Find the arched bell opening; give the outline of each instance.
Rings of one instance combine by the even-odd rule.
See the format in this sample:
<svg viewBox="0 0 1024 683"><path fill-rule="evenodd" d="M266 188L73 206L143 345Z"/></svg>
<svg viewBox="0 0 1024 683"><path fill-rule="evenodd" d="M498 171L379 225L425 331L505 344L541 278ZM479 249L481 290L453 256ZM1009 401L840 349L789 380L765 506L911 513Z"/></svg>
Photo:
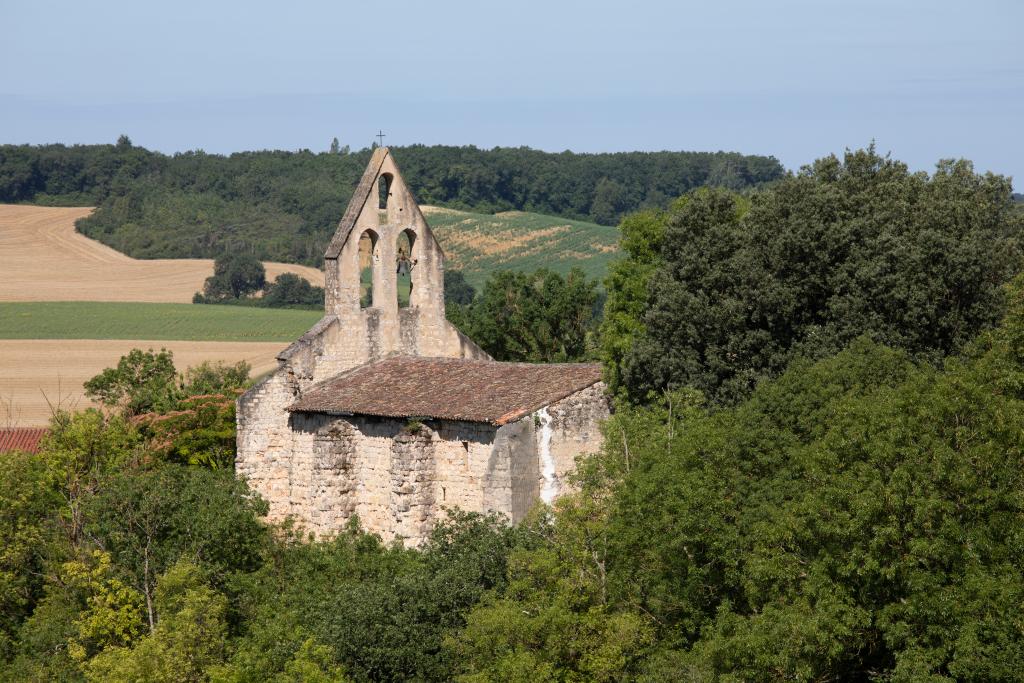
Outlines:
<svg viewBox="0 0 1024 683"><path fill-rule="evenodd" d="M374 305L374 273L379 256L377 248L378 234L372 230L365 230L359 238L358 253L360 308L368 308Z"/></svg>
<svg viewBox="0 0 1024 683"><path fill-rule="evenodd" d="M419 258L415 249L416 235L412 230L406 229L399 233L396 239L396 288L398 307L405 308L409 306L412 298L412 292L416 282L416 266Z"/></svg>

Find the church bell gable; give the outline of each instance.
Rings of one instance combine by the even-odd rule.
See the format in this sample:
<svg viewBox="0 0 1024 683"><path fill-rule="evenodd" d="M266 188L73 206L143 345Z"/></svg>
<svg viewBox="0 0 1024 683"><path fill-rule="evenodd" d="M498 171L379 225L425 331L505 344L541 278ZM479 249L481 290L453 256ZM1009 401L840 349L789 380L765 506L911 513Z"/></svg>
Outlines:
<svg viewBox="0 0 1024 683"><path fill-rule="evenodd" d="M438 315L443 318L443 253L387 147L375 149L325 255L325 271L327 283L326 302L327 313L339 314L364 308L374 308L380 316L394 318L402 306L417 309L431 317Z"/></svg>

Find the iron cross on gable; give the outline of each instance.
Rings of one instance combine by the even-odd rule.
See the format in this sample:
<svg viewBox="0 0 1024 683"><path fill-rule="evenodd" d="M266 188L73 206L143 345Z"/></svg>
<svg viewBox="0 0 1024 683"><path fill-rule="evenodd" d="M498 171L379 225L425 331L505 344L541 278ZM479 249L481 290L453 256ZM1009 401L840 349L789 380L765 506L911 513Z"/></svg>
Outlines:
<svg viewBox="0 0 1024 683"><path fill-rule="evenodd" d="M379 130L378 134L374 137L378 137L380 141L380 146L383 147L383 138L387 136L383 133L383 132Z"/></svg>

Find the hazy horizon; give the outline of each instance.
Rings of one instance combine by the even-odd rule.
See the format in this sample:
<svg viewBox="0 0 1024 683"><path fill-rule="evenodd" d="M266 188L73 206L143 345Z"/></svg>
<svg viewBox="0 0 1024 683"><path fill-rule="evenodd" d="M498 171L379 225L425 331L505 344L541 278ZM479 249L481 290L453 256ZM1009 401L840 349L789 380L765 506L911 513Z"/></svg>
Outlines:
<svg viewBox="0 0 1024 683"><path fill-rule="evenodd" d="M379 128L386 132L385 144L525 146L552 151L598 152L671 150L726 151L776 156L788 169L871 142L917 170L931 171L940 158L966 157L982 170L1024 178L1024 48L1018 34L1024 23L1024 5L1003 0L974 3L863 0L856 2L789 0L770 4L734 1L705 5L653 1L636 10L613 3L525 3L490 8L463 1L436 4L396 1L393 13L362 4L306 2L286 8L270 3L225 3L212 7L187 2L165 7L140 6L119 0L96 7L70 3L0 4L8 38L0 46L0 143L103 143L126 133L136 144L167 153L197 149L217 154L260 149L325 151L333 137L355 149L371 145Z"/></svg>

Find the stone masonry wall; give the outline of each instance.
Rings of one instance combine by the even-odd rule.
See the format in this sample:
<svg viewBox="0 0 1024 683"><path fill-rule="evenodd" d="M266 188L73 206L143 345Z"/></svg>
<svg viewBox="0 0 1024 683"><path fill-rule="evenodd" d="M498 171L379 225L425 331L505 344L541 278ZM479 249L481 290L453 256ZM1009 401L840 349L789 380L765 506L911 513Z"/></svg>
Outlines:
<svg viewBox="0 0 1024 683"><path fill-rule="evenodd" d="M293 414L291 421L292 440L288 467L281 467L279 462L264 461L261 466L247 468L245 474L252 485L270 500L270 519L279 520L291 515L315 535L324 536L338 532L357 514L362 526L388 541L399 539L412 546L421 543L447 508L483 511L485 506L481 482L485 481L496 428L488 425L449 421L430 421L420 424L405 420L362 416L338 417L316 414Z"/></svg>
<svg viewBox="0 0 1024 683"><path fill-rule="evenodd" d="M449 509L501 513L512 522L520 522L537 502L544 480L541 473L542 425L537 413L501 427L472 422L433 420L417 423L402 419L294 413L284 431L271 430L274 448L265 445L271 457L240 462L239 471L271 504L270 518L278 520L290 515L321 537L338 532L356 514L362 526L388 541L399 539L409 545L419 545ZM554 461L557 495L566 492L565 478L580 454L596 450L600 445L599 422L609 414L602 384L593 386L547 407L551 430L548 447ZM262 385L269 392L277 385L273 380Z"/></svg>
<svg viewBox="0 0 1024 683"><path fill-rule="evenodd" d="M597 453L604 440L599 426L610 416L610 404L606 394L606 385L601 382L567 397L547 407L551 430L550 452L555 464L555 485L556 495L560 495L568 490L567 475L575 470L576 458L584 454ZM540 440L541 436L538 432L536 439Z"/></svg>

